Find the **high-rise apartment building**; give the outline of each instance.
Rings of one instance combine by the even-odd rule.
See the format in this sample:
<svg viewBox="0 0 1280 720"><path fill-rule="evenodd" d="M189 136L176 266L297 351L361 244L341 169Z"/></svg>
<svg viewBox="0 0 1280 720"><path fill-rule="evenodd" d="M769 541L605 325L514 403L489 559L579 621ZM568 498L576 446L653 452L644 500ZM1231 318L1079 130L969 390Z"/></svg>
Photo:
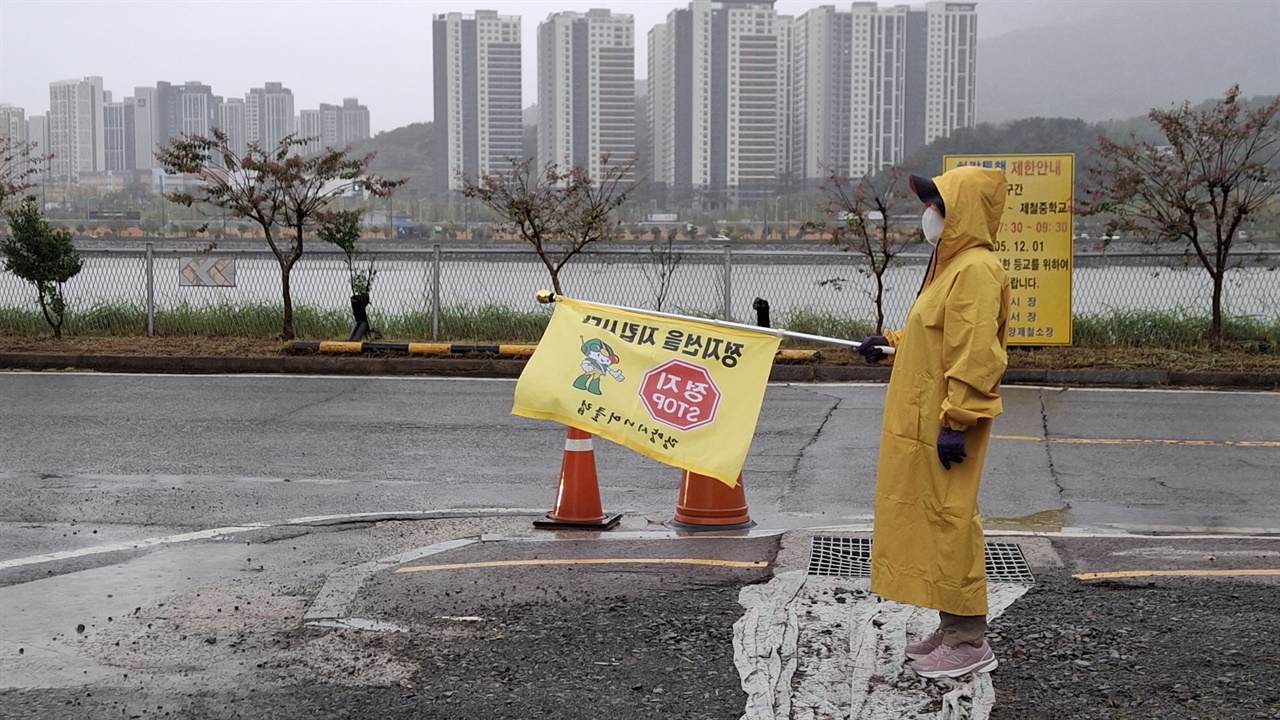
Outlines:
<svg viewBox="0 0 1280 720"><path fill-rule="evenodd" d="M31 115L27 121L27 140L35 145L35 152L41 155L47 155L49 143L48 139L47 120L47 116L43 115ZM48 168L46 164L45 170L46 176L48 172Z"/></svg>
<svg viewBox="0 0 1280 720"><path fill-rule="evenodd" d="M908 50L907 125L904 150L909 154L940 137L946 137L957 128L974 126L976 118L975 100L976 88L977 9L975 3L953 2L927 2L923 13L913 13L915 22L909 25L907 40ZM917 80L912 70L923 64L923 77ZM918 118L923 119L923 133L911 123Z"/></svg>
<svg viewBox="0 0 1280 720"><path fill-rule="evenodd" d="M104 131L104 171L115 172L134 169L136 160L135 135L135 117L136 107L133 102L111 102L110 93L104 93L103 119Z"/></svg>
<svg viewBox="0 0 1280 720"><path fill-rule="evenodd" d="M208 137L218 118L217 107L222 98L214 95L210 86L197 81L191 81L178 85L160 80L154 88L135 88L135 130L138 124L138 100L141 99L152 108L149 118L143 120L144 128L141 132L143 137L136 140L140 145L150 134L154 145L151 152L186 134ZM158 167L153 158L140 167ZM144 126L148 121L151 125L149 132Z"/></svg>
<svg viewBox="0 0 1280 720"><path fill-rule="evenodd" d="M139 86L134 88L134 96L126 97L124 102L133 105L133 121L134 135L133 139L134 157L132 166L136 169L149 169L159 166L154 156L160 143L159 130L159 116L157 100L158 90L154 87Z"/></svg>
<svg viewBox="0 0 1280 720"><path fill-rule="evenodd" d="M672 10L666 22L649 32L651 75L649 86L650 115L653 131L655 180L673 188L690 187L724 192L727 200L768 196L779 180L780 138L779 105L786 88L780 84L780 34L773 0L692 0L686 9Z"/></svg>
<svg viewBox="0 0 1280 720"><path fill-rule="evenodd" d="M50 173L52 178L71 183L83 173L95 172L105 168L103 112L104 99L102 78L97 75L77 80L67 80L50 83L50 104L47 122L49 144L46 151L52 154Z"/></svg>
<svg viewBox="0 0 1280 720"><path fill-rule="evenodd" d="M246 136L249 143L257 142L261 149L269 152L275 149L281 140L295 131L295 111L292 91L278 82L266 82L263 87L251 89L245 98L246 110Z"/></svg>
<svg viewBox="0 0 1280 720"><path fill-rule="evenodd" d="M905 125L908 51L907 28L913 14L907 6L879 7L874 3L855 3L852 8L853 37L852 52L851 134L850 151L845 173L856 176L900 162L904 157Z"/></svg>
<svg viewBox="0 0 1280 720"><path fill-rule="evenodd" d="M371 129L370 114L367 106L360 104L358 98L344 98L341 106L334 109L336 117L336 138L338 144L334 147L344 147L349 144L372 137Z"/></svg>
<svg viewBox="0 0 1280 720"><path fill-rule="evenodd" d="M342 105L322 103L317 110L302 110L299 115L299 134L309 140L304 150L309 154L317 154L328 148L340 149L348 146L357 141L368 139L370 135L369 113L367 107L360 104L357 98L345 98Z"/></svg>
<svg viewBox="0 0 1280 720"><path fill-rule="evenodd" d="M218 115L216 126L227 135L227 143L232 152L242 156L246 153L248 145L247 132L247 102L241 98L227 98L218 105L217 111Z"/></svg>
<svg viewBox="0 0 1280 720"><path fill-rule="evenodd" d="M844 170L849 167L851 107L850 103L853 42L851 14L838 11L833 6L822 6L805 12L794 22L791 66L792 72L792 112L788 120L791 139L791 175L795 178L822 178L831 168Z"/></svg>
<svg viewBox="0 0 1280 720"><path fill-rule="evenodd" d="M509 157L519 159L523 154L521 47L521 19L517 16L500 16L495 11L479 10L472 16L455 13L437 14L433 20L433 56L435 157L444 159L438 190L454 191L461 188L460 173L473 178L485 173L502 172L510 167Z"/></svg>
<svg viewBox="0 0 1280 720"><path fill-rule="evenodd" d="M23 108L7 104L0 104L0 137L11 137L15 143L23 143L29 141L27 120Z"/></svg>
<svg viewBox="0 0 1280 720"><path fill-rule="evenodd" d="M793 177L815 183L832 171L854 177L899 163L931 141L974 123L974 82L976 34L976 7L974 3L930 2L918 11L905 5L880 6L873 2L854 2L847 12L828 6L814 8L797 19L794 29L792 110L790 123Z"/></svg>
<svg viewBox="0 0 1280 720"><path fill-rule="evenodd" d="M553 14L538 27L538 164L555 163L563 167L582 166L593 179L604 176L604 158L613 166L630 161L636 154L634 19L629 15L613 15L609 10L593 9L585 13L565 12Z"/></svg>

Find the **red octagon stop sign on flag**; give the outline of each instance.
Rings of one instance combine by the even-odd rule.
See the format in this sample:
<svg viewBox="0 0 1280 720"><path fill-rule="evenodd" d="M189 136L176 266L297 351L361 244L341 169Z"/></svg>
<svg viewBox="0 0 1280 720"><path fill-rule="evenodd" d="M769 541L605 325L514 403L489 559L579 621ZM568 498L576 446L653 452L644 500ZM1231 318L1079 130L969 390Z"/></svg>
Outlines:
<svg viewBox="0 0 1280 720"><path fill-rule="evenodd" d="M722 395L709 373L702 367L677 359L672 359L657 366L645 373L641 380L638 391L643 404L651 417L655 420L681 430L688 430L711 423L714 419Z"/></svg>

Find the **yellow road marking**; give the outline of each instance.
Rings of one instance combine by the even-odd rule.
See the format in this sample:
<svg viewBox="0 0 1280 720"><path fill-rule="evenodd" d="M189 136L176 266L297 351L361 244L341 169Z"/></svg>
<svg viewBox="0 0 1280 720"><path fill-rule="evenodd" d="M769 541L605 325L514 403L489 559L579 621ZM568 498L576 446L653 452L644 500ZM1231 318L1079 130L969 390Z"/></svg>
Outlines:
<svg viewBox="0 0 1280 720"><path fill-rule="evenodd" d="M1138 445L1216 446L1247 447L1280 447L1280 441L1229 441L1161 439L1089 438L1052 438L1049 442L1065 444ZM1000 435L992 434L993 439L1007 440L1044 442L1044 438L1036 436L1010 435Z"/></svg>
<svg viewBox="0 0 1280 720"><path fill-rule="evenodd" d="M394 572L399 573L459 569L519 566L552 565L621 564L681 564L744 568L761 568L769 566L767 562L726 560L691 558L616 558L612 559L541 559L494 561L416 566L398 568Z"/></svg>
<svg viewBox="0 0 1280 720"><path fill-rule="evenodd" d="M1074 579L1085 580L1120 578L1132 578L1157 576L1216 577L1245 576L1280 576L1280 569L1192 570L1163 570L1117 571L1073 574Z"/></svg>

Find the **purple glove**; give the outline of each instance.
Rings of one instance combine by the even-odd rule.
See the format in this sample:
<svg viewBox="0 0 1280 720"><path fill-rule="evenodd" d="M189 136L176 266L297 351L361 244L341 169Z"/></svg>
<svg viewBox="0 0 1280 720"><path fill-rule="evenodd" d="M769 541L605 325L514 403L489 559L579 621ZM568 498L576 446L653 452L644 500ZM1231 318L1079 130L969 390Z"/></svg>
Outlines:
<svg viewBox="0 0 1280 720"><path fill-rule="evenodd" d="M964 444L964 432L953 430L945 426L941 428L936 444L939 458L945 469L949 470L952 463L960 464L966 455Z"/></svg>
<svg viewBox="0 0 1280 720"><path fill-rule="evenodd" d="M878 335L864 337L856 351L865 359L868 364L876 364L886 357L886 353L877 346L889 346L889 342L884 336Z"/></svg>

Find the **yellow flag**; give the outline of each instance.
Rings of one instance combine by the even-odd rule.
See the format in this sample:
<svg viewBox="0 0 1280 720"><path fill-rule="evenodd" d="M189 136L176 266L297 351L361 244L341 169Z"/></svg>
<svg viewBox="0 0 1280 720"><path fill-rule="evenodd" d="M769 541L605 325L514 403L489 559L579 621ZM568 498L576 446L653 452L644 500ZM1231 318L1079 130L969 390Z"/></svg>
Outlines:
<svg viewBox="0 0 1280 720"><path fill-rule="evenodd" d="M543 337L518 379L512 412L517 415L554 420L618 443L666 464L711 477L735 487L753 435L771 367L781 336L772 332L674 318L560 297Z"/></svg>

